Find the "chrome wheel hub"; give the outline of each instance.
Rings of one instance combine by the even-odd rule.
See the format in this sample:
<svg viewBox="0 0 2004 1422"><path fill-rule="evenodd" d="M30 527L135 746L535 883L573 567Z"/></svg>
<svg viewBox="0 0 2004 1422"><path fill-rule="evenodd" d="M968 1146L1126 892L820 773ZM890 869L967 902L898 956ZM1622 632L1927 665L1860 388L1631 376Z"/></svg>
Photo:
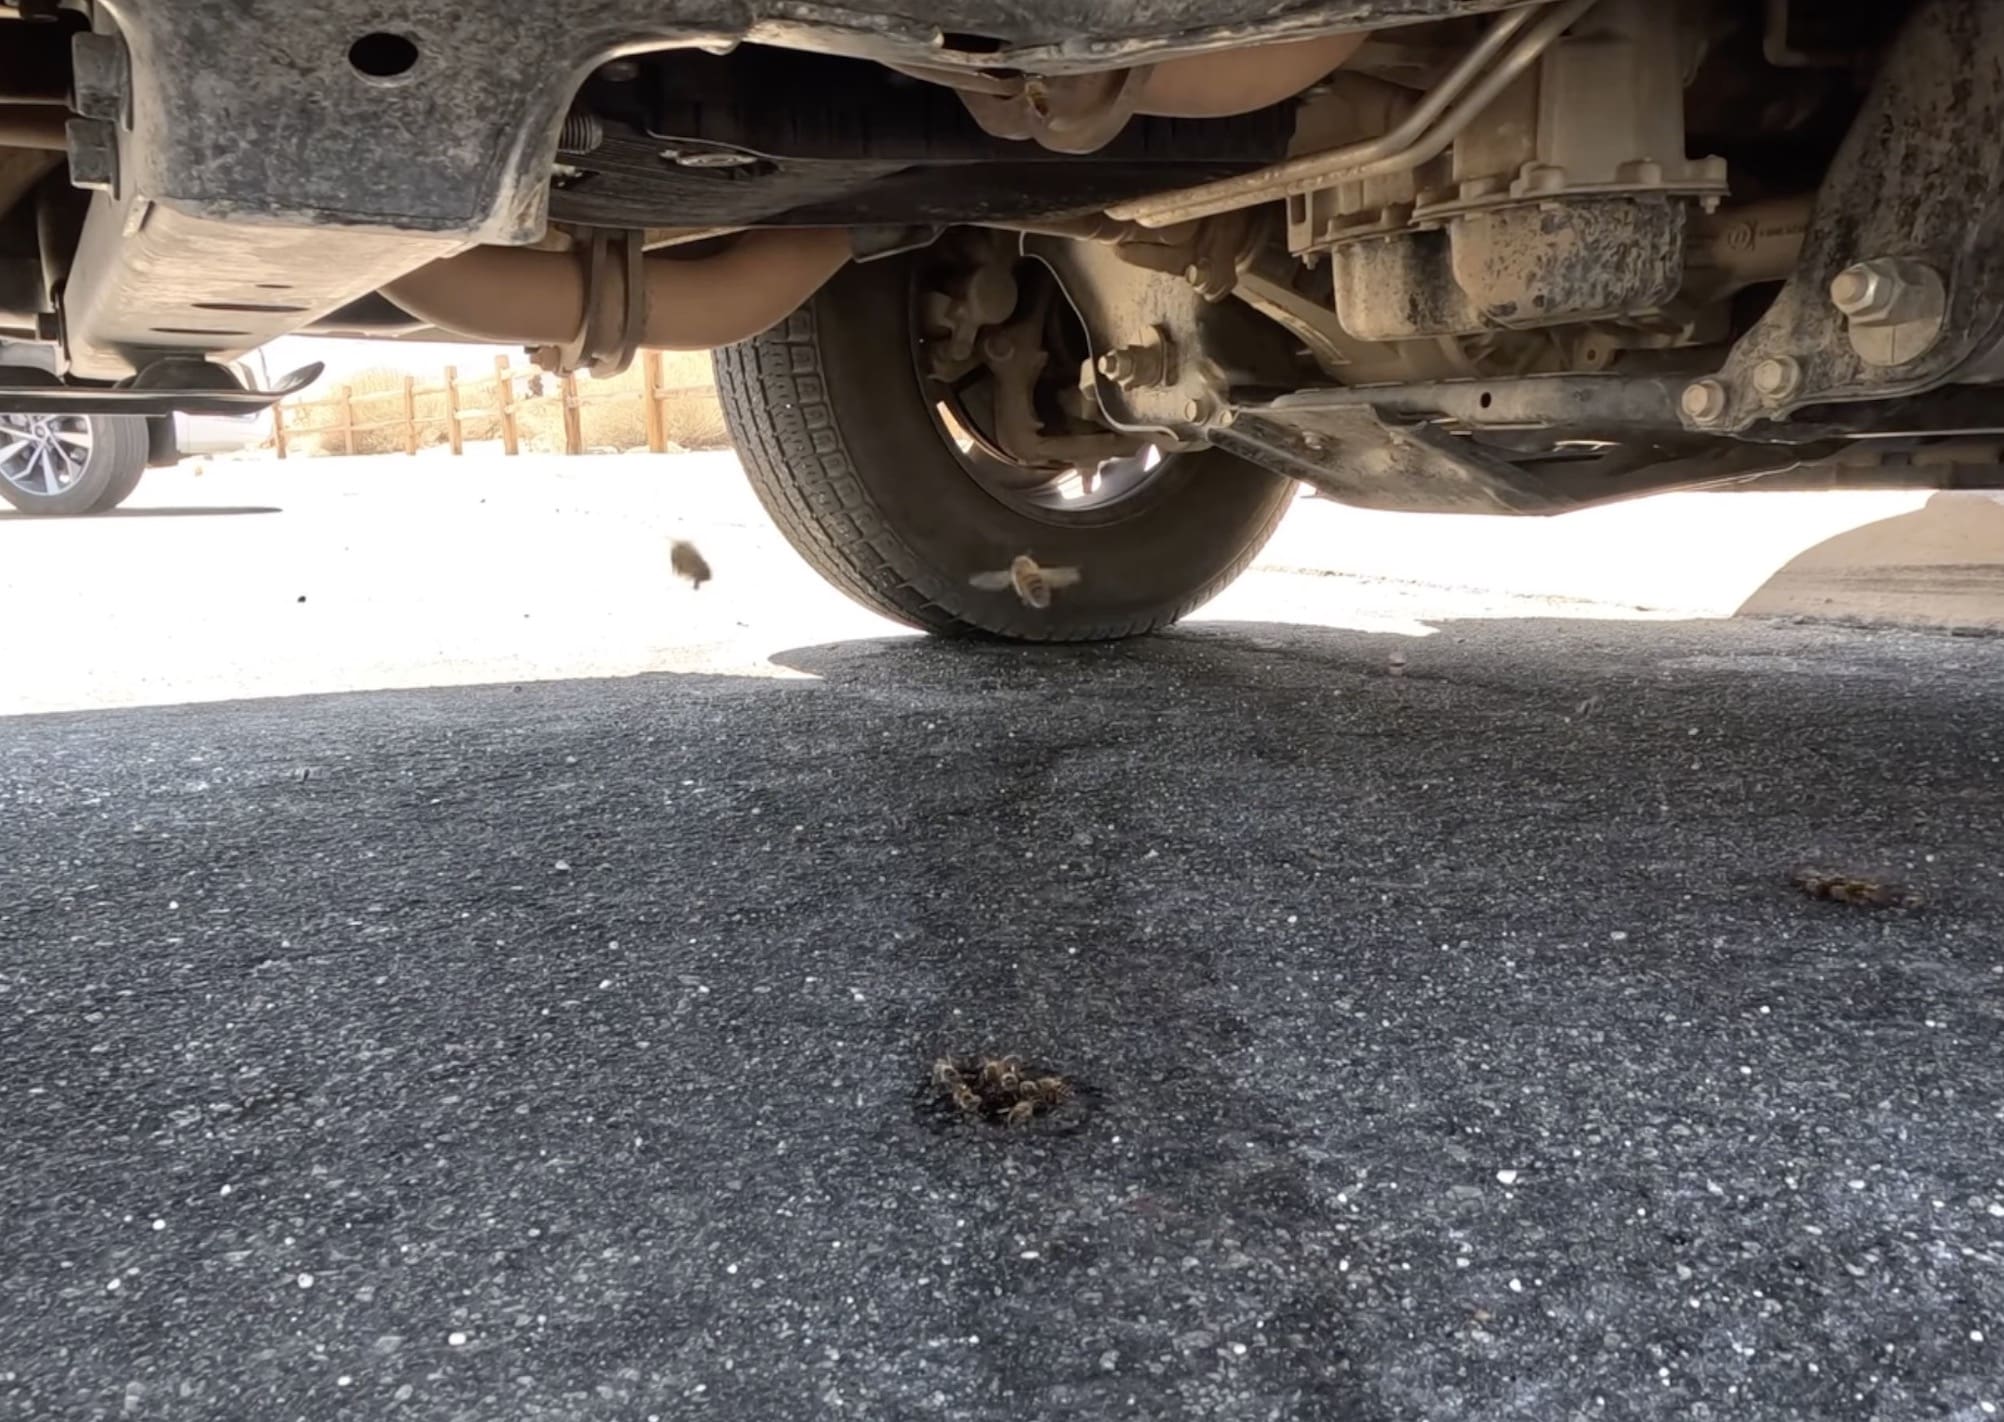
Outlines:
<svg viewBox="0 0 2004 1422"><path fill-rule="evenodd" d="M80 415L0 415L0 477L22 492L39 496L54 496L73 486L83 475L91 453L92 439L87 419Z"/></svg>

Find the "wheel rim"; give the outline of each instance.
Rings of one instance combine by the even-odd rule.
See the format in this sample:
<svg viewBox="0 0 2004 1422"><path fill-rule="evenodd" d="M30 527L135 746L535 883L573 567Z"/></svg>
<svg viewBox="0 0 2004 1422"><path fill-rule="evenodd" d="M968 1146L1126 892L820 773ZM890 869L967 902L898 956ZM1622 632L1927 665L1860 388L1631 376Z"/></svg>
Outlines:
<svg viewBox="0 0 2004 1422"><path fill-rule="evenodd" d="M84 474L92 449L92 436L86 417L78 415L0 415L0 477L19 492L38 497L54 497L73 487Z"/></svg>
<svg viewBox="0 0 2004 1422"><path fill-rule="evenodd" d="M1031 465L1010 456L990 432L994 426L993 374L978 364L957 379L942 379L931 370L915 299L910 329L913 360L933 424L962 467L991 495L1019 512L1048 523L1100 523L1125 517L1154 492L1176 457L1174 453L1151 443L1129 453L1082 460L1053 460ZM1047 272L1040 264L1025 262L1018 268L1033 282L1052 283L1042 294L1048 317L1044 332L1049 355L1042 384L1056 385L1059 371L1076 371L1089 350L1084 331ZM1027 294L1018 311L1031 305Z"/></svg>

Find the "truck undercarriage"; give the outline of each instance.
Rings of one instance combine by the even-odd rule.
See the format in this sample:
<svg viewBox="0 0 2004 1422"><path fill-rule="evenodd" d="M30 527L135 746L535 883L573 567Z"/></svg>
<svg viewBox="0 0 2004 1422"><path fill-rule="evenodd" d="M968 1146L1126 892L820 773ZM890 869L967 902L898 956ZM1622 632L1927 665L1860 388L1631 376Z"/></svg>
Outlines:
<svg viewBox="0 0 2004 1422"><path fill-rule="evenodd" d="M239 408L283 393L240 390L224 362L290 331L522 343L552 369L617 370L642 346L694 349L774 338L836 278L904 306L902 347L945 442L1017 493L1070 478L1074 505L1175 455L1211 450L1355 503L1399 509L1541 513L1678 487L1989 483L2003 431L2004 6L1973 0L1826 8L1789 0L1351 0L1297 4L950 0L927 7L611 0L469 6L438 0L120 0L77 8L23 0L0 26L0 411Z"/></svg>

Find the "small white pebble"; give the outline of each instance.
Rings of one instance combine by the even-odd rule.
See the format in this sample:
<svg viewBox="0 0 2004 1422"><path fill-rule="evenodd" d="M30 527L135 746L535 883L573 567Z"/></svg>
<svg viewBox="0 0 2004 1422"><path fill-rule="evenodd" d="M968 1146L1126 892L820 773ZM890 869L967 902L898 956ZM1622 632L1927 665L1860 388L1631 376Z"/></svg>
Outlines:
<svg viewBox="0 0 2004 1422"><path fill-rule="evenodd" d="M177 900L170 900L168 907L171 910L178 910L179 905Z"/></svg>
<svg viewBox="0 0 2004 1422"><path fill-rule="evenodd" d="M105 1285L106 1291L111 1292L115 1292L121 1288L121 1281L115 1277Z"/></svg>
<svg viewBox="0 0 2004 1422"><path fill-rule="evenodd" d="M737 1274L739 1266L734 1263L726 1264L726 1274L733 1275Z"/></svg>
<svg viewBox="0 0 2004 1422"><path fill-rule="evenodd" d="M1987 1212L1990 1216L1997 1217L2004 1217L2004 1203L1997 1202L1993 1202L1987 1206Z"/></svg>
<svg viewBox="0 0 2004 1422"><path fill-rule="evenodd" d="M1234 1342L1231 1346L1233 1354L1237 1356L1244 1356L1248 1351L1246 1345L1241 1342Z"/></svg>
<svg viewBox="0 0 2004 1422"><path fill-rule="evenodd" d="M165 1230L167 1226L165 1220L160 1218L155 1218L151 1223L151 1228L156 1232Z"/></svg>
<svg viewBox="0 0 2004 1422"><path fill-rule="evenodd" d="M467 1335L460 1331L452 1331L447 1337L448 1345L454 1347L464 1346L467 1341Z"/></svg>
<svg viewBox="0 0 2004 1422"><path fill-rule="evenodd" d="M567 860L559 859L553 863L553 870L560 872L570 872L571 866Z"/></svg>
<svg viewBox="0 0 2004 1422"><path fill-rule="evenodd" d="M1019 1258L1025 1260L1036 1260L1040 1258L1039 1252L1034 1250L1026 1250L1019 1253Z"/></svg>
<svg viewBox="0 0 2004 1422"><path fill-rule="evenodd" d="M227 1196L232 1193L233 1186L226 1183L219 1187L219 1195L223 1196Z"/></svg>
<svg viewBox="0 0 2004 1422"><path fill-rule="evenodd" d="M352 1383L352 1376L344 1374L338 1376L335 1381L337 1387L349 1387Z"/></svg>
<svg viewBox="0 0 2004 1422"><path fill-rule="evenodd" d="M1520 1279L1512 1278L1509 1282L1508 1286L1511 1292L1515 1293L1519 1293L1523 1292L1523 1286Z"/></svg>
<svg viewBox="0 0 2004 1422"><path fill-rule="evenodd" d="M1496 1179L1502 1184L1507 1186L1515 1184L1519 1178L1519 1171L1512 1169L1504 1169L1496 1172Z"/></svg>
<svg viewBox="0 0 2004 1422"><path fill-rule="evenodd" d="M313 1275L309 1272L300 1272L296 1278L296 1285L301 1289L310 1289L314 1284L315 1280Z"/></svg>
<svg viewBox="0 0 2004 1422"><path fill-rule="evenodd" d="M1853 1178L1848 1181L1849 1188L1856 1190L1861 1190L1865 1188L1866 1182L1862 1179Z"/></svg>
<svg viewBox="0 0 2004 1422"><path fill-rule="evenodd" d="M1992 1401L1985 1400L1980 1402L1981 1409L1985 1414L1994 1415L1997 1410L1996 1405Z"/></svg>
<svg viewBox="0 0 2004 1422"><path fill-rule="evenodd" d="M1970 1341L1976 1343L1981 1343L1986 1339L1984 1334L1981 1330L1971 1329L1968 1336Z"/></svg>
<svg viewBox="0 0 2004 1422"><path fill-rule="evenodd" d="M1615 930L1609 934L1610 941L1618 943L1627 941L1629 937L1628 931Z"/></svg>

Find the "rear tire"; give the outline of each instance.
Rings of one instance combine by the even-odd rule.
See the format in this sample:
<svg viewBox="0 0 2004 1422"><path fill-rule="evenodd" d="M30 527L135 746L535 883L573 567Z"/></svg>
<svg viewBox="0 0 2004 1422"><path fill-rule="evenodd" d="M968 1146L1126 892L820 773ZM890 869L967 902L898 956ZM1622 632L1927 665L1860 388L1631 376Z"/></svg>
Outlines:
<svg viewBox="0 0 2004 1422"><path fill-rule="evenodd" d="M0 496L26 515L72 516L113 509L133 492L146 468L148 437L145 419L136 415L86 415L0 415Z"/></svg>
<svg viewBox="0 0 2004 1422"><path fill-rule="evenodd" d="M945 635L979 633L1030 641L1090 641L1135 636L1170 624L1216 594L1249 565L1292 501L1293 483L1214 449L1174 454L1137 493L1087 514L1035 510L997 496L971 475L937 423L912 350L912 256L848 267L777 328L714 355L717 385L728 427L757 495L789 542L824 578L864 606L908 625ZM1045 566L1079 568L1080 581L1055 593L1049 608L1028 608L1011 590L976 587L969 578L1003 569L1020 553Z"/></svg>

